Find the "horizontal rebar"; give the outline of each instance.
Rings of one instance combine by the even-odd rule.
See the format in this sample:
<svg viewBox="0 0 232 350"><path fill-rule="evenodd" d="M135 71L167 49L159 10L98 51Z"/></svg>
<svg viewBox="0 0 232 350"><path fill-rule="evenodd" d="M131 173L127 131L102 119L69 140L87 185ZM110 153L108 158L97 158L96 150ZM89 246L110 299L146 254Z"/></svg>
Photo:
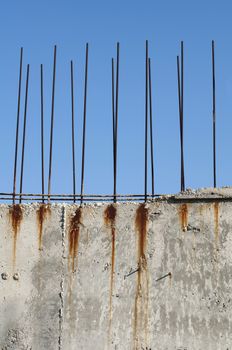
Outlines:
<svg viewBox="0 0 232 350"><path fill-rule="evenodd" d="M42 196L46 197L59 198L69 198L73 199L74 195L72 194L42 194L34 193L36 194L30 193L16 193L14 194L17 198L17 196L28 197L38 197L41 199ZM113 193L112 195L102 194L104 195L90 195L86 194L80 195L82 194L77 194L76 193L75 198L81 198L79 197L88 198L112 198L114 197ZM144 198L144 194L124 194L126 195L120 194L116 196L122 198L135 198L139 197ZM2 192L0 195L5 196L13 196L13 194L14 193L6 193ZM155 194L155 197L165 196L165 194ZM147 194L148 197L152 197L152 194Z"/></svg>

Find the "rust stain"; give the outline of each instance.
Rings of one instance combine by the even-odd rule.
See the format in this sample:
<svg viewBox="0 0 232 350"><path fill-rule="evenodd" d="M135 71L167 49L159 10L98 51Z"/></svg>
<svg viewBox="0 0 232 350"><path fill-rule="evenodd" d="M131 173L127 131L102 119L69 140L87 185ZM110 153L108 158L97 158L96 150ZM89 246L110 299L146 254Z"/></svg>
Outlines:
<svg viewBox="0 0 232 350"><path fill-rule="evenodd" d="M41 252L42 248L42 238L43 230L44 220L46 220L48 215L52 214L51 213L51 210L50 205L45 204L41 204L37 212L37 218L39 234L38 241L39 239L39 249Z"/></svg>
<svg viewBox="0 0 232 350"><path fill-rule="evenodd" d="M75 262L77 257L78 250L78 246L80 229L82 214L82 208L81 207L77 208L74 215L71 219L70 221L69 234L69 268L70 266L70 259L71 261L72 272L75 272L75 270L77 266L75 266Z"/></svg>
<svg viewBox="0 0 232 350"><path fill-rule="evenodd" d="M219 243L219 204L220 203L216 202L213 204L214 216L214 227L215 245L215 261L219 260L218 259Z"/></svg>
<svg viewBox="0 0 232 350"><path fill-rule="evenodd" d="M10 215L12 225L13 235L13 266L15 266L16 259L16 255L17 239L18 234L23 216L23 213L20 205L18 204L14 204L10 209L9 213Z"/></svg>
<svg viewBox="0 0 232 350"><path fill-rule="evenodd" d="M219 232L219 204L220 203L216 202L214 204L214 230L215 234L216 244L218 244Z"/></svg>
<svg viewBox="0 0 232 350"><path fill-rule="evenodd" d="M105 225L111 229L111 237L112 241L111 248L111 268L110 285L110 289L109 314L109 331L108 338L110 339L111 334L112 316L112 303L113 289L114 279L115 259L115 221L117 213L117 210L114 204L112 204L107 206L104 212L104 219Z"/></svg>
<svg viewBox="0 0 232 350"><path fill-rule="evenodd" d="M186 231L187 230L188 222L188 205L186 204L182 204L180 207L180 208L179 212L180 220L182 231Z"/></svg>
<svg viewBox="0 0 232 350"><path fill-rule="evenodd" d="M138 233L138 266L137 283L137 287L135 299L134 316L134 349L138 348L140 341L141 333L144 332L143 337L146 344L147 342L147 336L148 314L148 280L146 252L147 236L148 214L148 210L145 203L139 206L136 212L135 225L136 232Z"/></svg>

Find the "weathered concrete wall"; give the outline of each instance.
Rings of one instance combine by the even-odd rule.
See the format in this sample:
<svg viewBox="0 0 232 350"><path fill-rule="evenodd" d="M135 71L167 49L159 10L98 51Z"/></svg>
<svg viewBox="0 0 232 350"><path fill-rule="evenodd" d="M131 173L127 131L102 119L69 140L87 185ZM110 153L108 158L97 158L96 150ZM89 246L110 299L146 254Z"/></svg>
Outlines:
<svg viewBox="0 0 232 350"><path fill-rule="evenodd" d="M226 196L226 193L208 194L194 194L160 199L146 205L132 203L86 205L81 208L73 205L61 205L42 206L38 204L15 206L0 205L0 349L35 350L52 349L75 350L79 349L92 350L163 350L167 349L190 350L223 350L232 349L232 201L230 196Z"/></svg>

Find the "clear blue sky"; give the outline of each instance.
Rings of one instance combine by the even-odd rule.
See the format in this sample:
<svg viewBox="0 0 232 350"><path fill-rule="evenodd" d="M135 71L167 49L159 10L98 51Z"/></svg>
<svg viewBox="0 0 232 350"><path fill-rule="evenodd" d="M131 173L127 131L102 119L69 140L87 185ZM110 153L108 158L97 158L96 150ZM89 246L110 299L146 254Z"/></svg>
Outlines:
<svg viewBox="0 0 232 350"><path fill-rule="evenodd" d="M89 41L89 82L87 108L86 161L85 193L112 193L113 178L112 174L111 85L111 57L115 56L117 40L121 45L119 113L118 193L143 193L144 184L144 73L145 39L149 40L152 65L154 119L155 193L172 193L180 190L178 109L176 67L176 56L179 52L180 41L184 39L185 51L185 147L186 187L198 188L212 185L212 141L211 40L215 39L216 51L217 122L217 164L218 186L232 185L232 21L232 1L198 0L141 1L135 0L99 1L49 0L32 1L26 0L15 1L9 0L0 4L0 36L1 40L0 73L0 108L1 118L0 157L1 191L12 191L15 127L16 117L19 56L20 45L24 47L24 58L22 108L24 103L26 63L31 64L31 78L29 86L28 119L25 160L24 192L40 192L40 134L39 65L44 63L45 91L46 181L48 170L48 157L53 51L53 45L57 43L57 72L55 106L54 150L52 184L52 193L70 193L72 189L71 154L70 60L74 59L75 71L76 138L77 185L80 190L81 139L83 108L83 87L85 43Z"/></svg>

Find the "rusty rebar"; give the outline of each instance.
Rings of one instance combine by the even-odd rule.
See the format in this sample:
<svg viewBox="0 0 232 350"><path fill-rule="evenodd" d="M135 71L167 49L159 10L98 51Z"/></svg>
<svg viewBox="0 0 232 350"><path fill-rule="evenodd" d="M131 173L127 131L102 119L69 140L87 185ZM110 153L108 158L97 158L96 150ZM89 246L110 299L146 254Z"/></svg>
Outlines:
<svg viewBox="0 0 232 350"><path fill-rule="evenodd" d="M213 174L214 188L216 188L216 93L215 74L215 44L213 39L212 44L212 81L213 99L213 109L212 113L213 119Z"/></svg>
<svg viewBox="0 0 232 350"><path fill-rule="evenodd" d="M20 115L20 110L21 92L22 74L23 55L23 47L21 47L20 52L20 62L19 73L18 92L18 97L17 110L16 127L15 146L15 152L14 167L13 186L13 204L15 204L15 196L16 188L17 170L17 166L18 148L18 139L19 133Z"/></svg>
<svg viewBox="0 0 232 350"><path fill-rule="evenodd" d="M155 280L157 282L167 277L172 277L172 275L170 271L169 273L168 273L161 277Z"/></svg>
<svg viewBox="0 0 232 350"><path fill-rule="evenodd" d="M177 56L177 71L178 89L178 101L179 113L179 117L180 135L180 149L182 149L182 123L181 106L181 95L180 78L180 69L179 56ZM181 159L181 164L180 171L181 177L180 175L181 181L180 180L181 187L181 192L182 190L182 151L180 151Z"/></svg>
<svg viewBox="0 0 232 350"><path fill-rule="evenodd" d="M45 190L44 185L44 112L43 93L43 64L41 64L40 67L40 95L41 113L41 179L42 199L42 203L44 203L44 194Z"/></svg>
<svg viewBox="0 0 232 350"><path fill-rule="evenodd" d="M151 69L151 59L149 58L148 62L149 80L149 103L150 121L150 142L151 160L151 174L152 190L152 194L154 197L154 164L153 139L153 124L152 105L152 88Z"/></svg>
<svg viewBox="0 0 232 350"><path fill-rule="evenodd" d="M28 94L29 78L30 66L31 65L27 64L26 84L25 96L24 115L23 134L22 148L21 167L20 186L20 193L22 193L23 184L24 166L24 159L25 149L26 131L27 113L27 108ZM19 203L23 202L22 201L22 196L20 196Z"/></svg>
<svg viewBox="0 0 232 350"><path fill-rule="evenodd" d="M50 199L49 195L51 191L51 185L52 167L52 160L53 142L53 138L54 120L54 108L55 92L55 88L56 70L56 56L57 48L55 44L54 48L54 52L53 69L53 73L52 92L51 111L51 118L50 137L50 145L49 162L49 166L48 185L48 201L49 203Z"/></svg>
<svg viewBox="0 0 232 350"><path fill-rule="evenodd" d="M180 134L180 148L181 168L181 191L185 191L185 185L184 164L184 149L183 132L184 134L183 127L183 105L184 91L183 93L184 85L184 63L183 46L183 42L181 42L181 66L180 68L180 63L179 56L177 56L177 69L178 89L178 94L179 110L179 114Z"/></svg>
<svg viewBox="0 0 232 350"><path fill-rule="evenodd" d="M145 165L144 178L144 200L146 203L147 199L147 157L148 149L147 145L148 133L148 40L146 40L146 46L145 65L145 137L144 141L145 141L144 145L145 149L145 162L144 167Z"/></svg>
<svg viewBox="0 0 232 350"><path fill-rule="evenodd" d="M112 129L113 133L112 138L113 142L112 147L113 145L113 192L114 194L115 182L115 101L114 80L114 60L112 57L111 64L111 79L112 87L111 85L112 95ZM113 200L114 202L114 197Z"/></svg>
<svg viewBox="0 0 232 350"><path fill-rule="evenodd" d="M185 191L185 180L184 161L184 44L182 40L181 42L181 130L182 128L181 137L181 145L182 143L181 152L181 164L182 172L181 177L182 175L182 180L181 191Z"/></svg>
<svg viewBox="0 0 232 350"><path fill-rule="evenodd" d="M114 137L114 162L114 201L116 204L117 198L117 164L118 144L118 111L119 91L119 70L120 50L120 45L121 44L117 43L117 52L116 71L116 85L115 104L115 118Z"/></svg>
<svg viewBox="0 0 232 350"><path fill-rule="evenodd" d="M72 60L70 65L71 71L71 98L72 122L72 157L73 175L73 201L75 204L76 200L75 196L76 192L76 179L75 160L75 129L74 110L74 88L73 69L73 62Z"/></svg>
<svg viewBox="0 0 232 350"><path fill-rule="evenodd" d="M83 202L84 182L85 161L85 152L86 132L86 117L87 97L87 93L88 73L88 42L86 45L86 49L85 68L85 73L84 92L84 102L83 121L83 128L82 147L82 161L81 180L81 193L80 204L84 203Z"/></svg>

